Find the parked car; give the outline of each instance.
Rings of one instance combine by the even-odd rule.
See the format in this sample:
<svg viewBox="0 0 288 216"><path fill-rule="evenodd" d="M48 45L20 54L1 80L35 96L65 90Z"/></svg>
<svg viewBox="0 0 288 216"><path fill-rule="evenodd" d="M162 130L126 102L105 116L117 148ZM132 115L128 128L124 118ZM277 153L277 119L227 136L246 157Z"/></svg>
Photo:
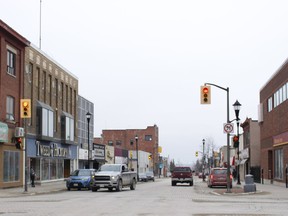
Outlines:
<svg viewBox="0 0 288 216"><path fill-rule="evenodd" d="M81 190L81 188L87 188L89 191L91 188L90 186L91 180L94 176L96 171L95 169L77 169L70 174L70 177L66 179L66 184L67 190L70 190L72 188L76 188L79 190Z"/></svg>
<svg viewBox="0 0 288 216"><path fill-rule="evenodd" d="M147 173L146 171L147 180L149 181L150 180L155 181L155 179L153 171L148 171Z"/></svg>
<svg viewBox="0 0 288 216"><path fill-rule="evenodd" d="M212 168L210 174L209 173L207 183L208 187L212 188L214 186L223 186L227 187L227 168ZM230 188L232 188L232 180L233 178L231 174L230 173L229 182Z"/></svg>
<svg viewBox="0 0 288 216"><path fill-rule="evenodd" d="M189 183L190 186L193 186L193 178L192 171L190 167L175 167L172 173L171 178L171 184L172 186L176 186L177 183Z"/></svg>
<svg viewBox="0 0 288 216"><path fill-rule="evenodd" d="M139 181L147 182L148 180L146 173L139 173Z"/></svg>

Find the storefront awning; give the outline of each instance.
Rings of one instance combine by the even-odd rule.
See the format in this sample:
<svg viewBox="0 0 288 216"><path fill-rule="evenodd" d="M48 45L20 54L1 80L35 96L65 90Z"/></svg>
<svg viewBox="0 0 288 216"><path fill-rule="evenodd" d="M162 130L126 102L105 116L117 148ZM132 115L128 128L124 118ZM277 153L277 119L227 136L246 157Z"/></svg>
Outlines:
<svg viewBox="0 0 288 216"><path fill-rule="evenodd" d="M0 122L0 142L7 143L8 141L8 125L6 123Z"/></svg>
<svg viewBox="0 0 288 216"><path fill-rule="evenodd" d="M94 159L96 162L101 163L105 163L108 162L104 159Z"/></svg>

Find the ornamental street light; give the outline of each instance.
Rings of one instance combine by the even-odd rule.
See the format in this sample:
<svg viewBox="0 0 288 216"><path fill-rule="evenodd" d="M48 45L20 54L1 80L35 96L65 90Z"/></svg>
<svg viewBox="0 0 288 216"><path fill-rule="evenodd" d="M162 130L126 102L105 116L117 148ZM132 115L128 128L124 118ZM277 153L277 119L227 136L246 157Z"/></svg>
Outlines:
<svg viewBox="0 0 288 216"><path fill-rule="evenodd" d="M136 154L137 158L136 158L137 172L137 181L139 181L139 172L138 157L138 135L135 136L136 146Z"/></svg>
<svg viewBox="0 0 288 216"><path fill-rule="evenodd" d="M238 139L239 139L239 113L241 106L241 105L238 101L237 99L236 101L233 105L235 113L237 124L237 135ZM237 170L237 184L239 185L241 184L240 180L239 165L239 140L238 140L237 159L238 157Z"/></svg>
<svg viewBox="0 0 288 216"><path fill-rule="evenodd" d="M90 141L89 134L90 136L89 131L90 133L89 127L90 129L89 125L92 114L88 111L86 114L87 123L88 127L87 125L88 139L88 143L87 141L88 145L88 167L90 170Z"/></svg>

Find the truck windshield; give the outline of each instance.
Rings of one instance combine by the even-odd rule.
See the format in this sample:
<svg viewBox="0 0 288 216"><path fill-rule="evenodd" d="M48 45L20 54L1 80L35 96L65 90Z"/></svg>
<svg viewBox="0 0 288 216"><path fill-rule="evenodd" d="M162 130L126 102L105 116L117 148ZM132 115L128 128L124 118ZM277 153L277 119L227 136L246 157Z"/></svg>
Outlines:
<svg viewBox="0 0 288 216"><path fill-rule="evenodd" d="M102 167L98 170L101 171L120 171L120 166L110 165L105 165L101 166Z"/></svg>

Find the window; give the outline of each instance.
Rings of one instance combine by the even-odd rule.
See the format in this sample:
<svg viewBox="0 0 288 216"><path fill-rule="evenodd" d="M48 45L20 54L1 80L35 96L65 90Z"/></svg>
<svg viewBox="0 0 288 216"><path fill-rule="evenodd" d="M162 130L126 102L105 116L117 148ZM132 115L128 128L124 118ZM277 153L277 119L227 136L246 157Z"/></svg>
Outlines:
<svg viewBox="0 0 288 216"><path fill-rule="evenodd" d="M282 149L279 149L275 150L275 156L274 167L275 165L274 170L275 170L274 177L277 179L283 179L283 151Z"/></svg>
<svg viewBox="0 0 288 216"><path fill-rule="evenodd" d="M121 145L122 143L122 141L120 140L116 140L116 145Z"/></svg>
<svg viewBox="0 0 288 216"><path fill-rule="evenodd" d="M6 104L6 119L9 120L13 121L15 120L14 115L15 100L14 97L8 96L7 95Z"/></svg>
<svg viewBox="0 0 288 216"><path fill-rule="evenodd" d="M108 143L109 146L113 146L113 141L109 140Z"/></svg>
<svg viewBox="0 0 288 216"><path fill-rule="evenodd" d="M70 141L74 141L74 119L71 118L66 116L65 118L66 130L66 134L65 132L66 136L65 139Z"/></svg>
<svg viewBox="0 0 288 216"><path fill-rule="evenodd" d="M152 135L145 135L145 141L152 141Z"/></svg>
<svg viewBox="0 0 288 216"><path fill-rule="evenodd" d="M268 112L272 111L273 105L273 99L271 96L268 100L268 107L267 105L268 109Z"/></svg>
<svg viewBox="0 0 288 216"><path fill-rule="evenodd" d="M8 182L19 181L20 179L20 152L18 151L4 151L4 163L3 168L4 166L3 177L3 182Z"/></svg>
<svg viewBox="0 0 288 216"><path fill-rule="evenodd" d="M16 58L16 54L10 50L8 48L7 53L7 73L11 75L16 76L15 63Z"/></svg>
<svg viewBox="0 0 288 216"><path fill-rule="evenodd" d="M51 137L53 137L53 131L54 119L54 115L53 111L50 110L43 107L41 107L42 111L42 128L41 126L42 130L41 129L42 133L41 135Z"/></svg>

